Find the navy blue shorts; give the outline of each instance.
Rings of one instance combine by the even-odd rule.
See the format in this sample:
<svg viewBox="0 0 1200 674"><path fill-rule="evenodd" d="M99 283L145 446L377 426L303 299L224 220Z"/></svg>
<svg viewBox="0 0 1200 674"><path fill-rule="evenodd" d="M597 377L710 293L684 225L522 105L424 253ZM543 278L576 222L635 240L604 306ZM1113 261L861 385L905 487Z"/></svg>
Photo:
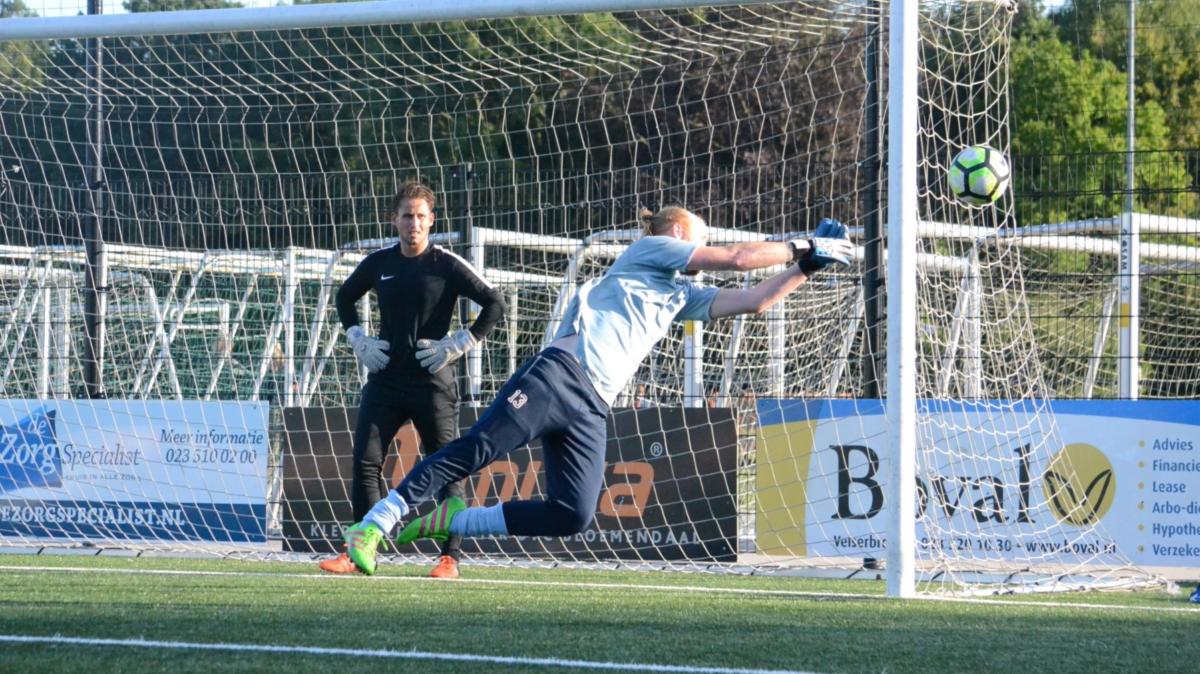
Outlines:
<svg viewBox="0 0 1200 674"><path fill-rule="evenodd" d="M458 481L535 439L542 440L546 491L544 500L510 501L503 505L509 534L528 536L566 536L585 530L593 518L602 486L605 461L607 404L601 399L573 355L556 348L547 348L526 363L509 379L477 422L461 437L443 446L439 451L416 464L396 490L412 507L432 497L444 485Z"/></svg>

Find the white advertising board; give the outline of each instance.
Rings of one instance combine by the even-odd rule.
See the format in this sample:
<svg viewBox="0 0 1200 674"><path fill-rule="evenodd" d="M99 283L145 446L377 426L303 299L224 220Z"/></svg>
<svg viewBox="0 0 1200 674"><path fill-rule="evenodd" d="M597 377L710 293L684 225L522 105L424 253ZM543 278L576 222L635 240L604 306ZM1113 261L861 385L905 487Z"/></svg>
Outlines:
<svg viewBox="0 0 1200 674"><path fill-rule="evenodd" d="M142 400L67 401L63 400L0 400L0 538L91 540L142 540L265 543L266 491L268 454L267 403Z"/></svg>
<svg viewBox="0 0 1200 674"><path fill-rule="evenodd" d="M949 546L959 555L980 559L1030 559L1071 561L1115 552L1142 566L1200 566L1200 401L1053 401L1051 411L995 401L967 402L925 402L923 415L932 421L921 425L924 464L918 467L918 547ZM828 400L759 400L757 544L763 552L814 557L883 557L886 545L884 487L888 474L888 430L880 401L832 399Z"/></svg>

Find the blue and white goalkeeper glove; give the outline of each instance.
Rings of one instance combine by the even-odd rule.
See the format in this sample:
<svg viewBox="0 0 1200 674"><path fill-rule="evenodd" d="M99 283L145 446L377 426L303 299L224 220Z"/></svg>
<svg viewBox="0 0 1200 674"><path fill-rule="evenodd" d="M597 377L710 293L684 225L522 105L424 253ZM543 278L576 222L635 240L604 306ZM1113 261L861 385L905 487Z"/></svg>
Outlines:
<svg viewBox="0 0 1200 674"><path fill-rule="evenodd" d="M802 272L808 276L833 264L849 265L855 249L848 237L848 230L844 224L831 218L825 218L818 224L813 237L802 242L792 242L795 253L794 258ZM799 243L806 244L803 248Z"/></svg>
<svg viewBox="0 0 1200 674"><path fill-rule="evenodd" d="M415 354L421 365L431 373L436 373L451 363L460 358L476 345L478 341L468 329L461 329L439 340L422 339L418 340L416 345L419 350Z"/></svg>
<svg viewBox="0 0 1200 674"><path fill-rule="evenodd" d="M355 325L346 330L347 340L351 345L359 361L369 372L374 373L383 370L389 362L390 358L386 351L390 346L389 342L365 334L361 326Z"/></svg>

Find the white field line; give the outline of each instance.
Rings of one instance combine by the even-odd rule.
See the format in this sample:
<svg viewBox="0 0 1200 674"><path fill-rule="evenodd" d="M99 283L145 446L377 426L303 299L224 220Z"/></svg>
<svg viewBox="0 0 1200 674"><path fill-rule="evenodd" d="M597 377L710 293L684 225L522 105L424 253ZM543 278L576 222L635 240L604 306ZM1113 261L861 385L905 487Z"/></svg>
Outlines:
<svg viewBox="0 0 1200 674"><path fill-rule="evenodd" d="M565 659L498 656L452 653L374 649L333 648L262 644L214 643L167 641L140 639L110 639L67 637L60 635L46 636L0 635L0 642L110 647L153 648L160 649L302 654L307 655L412 660L427 660L466 663L482 663L520 667L536 667L672 673L677 674L814 674L810 672L753 669L612 662Z"/></svg>
<svg viewBox="0 0 1200 674"><path fill-rule="evenodd" d="M770 596L843 600L848 599L885 601L890 598L875 594L824 592L776 589L728 588L685 585L665 585L630 583L614 583L474 578L462 578L448 581L419 576L385 576L372 576L370 581L524 586L529 587L552 587L568 589L678 592L704 594L724 594L750 596ZM0 565L0 571L41 572L109 573L139 575L252 577L258 578L317 579L328 582L367 580L356 574L338 575L319 573L283 573L150 569L129 569L53 566L34 566ZM964 597L945 597L923 596L913 600L998 606L1114 610L1137 612L1175 612L1200 614L1200 607L1163 607L1042 601L1004 600Z"/></svg>

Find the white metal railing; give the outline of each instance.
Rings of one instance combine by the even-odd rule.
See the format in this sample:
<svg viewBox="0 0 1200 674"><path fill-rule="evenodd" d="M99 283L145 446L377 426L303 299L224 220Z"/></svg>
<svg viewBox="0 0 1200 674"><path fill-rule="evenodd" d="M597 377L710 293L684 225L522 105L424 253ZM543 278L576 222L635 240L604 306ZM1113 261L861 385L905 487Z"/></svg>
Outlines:
<svg viewBox="0 0 1200 674"><path fill-rule="evenodd" d="M368 252L395 242L394 238L358 241L336 250L313 249L184 251L122 245L107 247L114 283L134 283L147 294L143 304L154 330L140 357L132 390L138 395L151 395L164 369L172 396L183 396L172 346L181 330L197 329L183 318L207 306L199 291L205 276L220 274L244 275L248 279L238 299L228 299L220 323L225 326L203 396L215 396L219 379L232 362L227 348L241 332L260 279L274 279L286 289L304 281L319 284L306 340L297 341L295 298L275 308L256 359L253 393L260 396L267 373L281 369L288 383L284 397L294 404L310 404L318 392L341 335L327 315L333 291ZM17 280L8 301L8 311L0 326L0 390L9 382L21 358L35 358L35 389L43 395L63 395L70 336L71 297L64 284L80 284L86 259L82 245L29 247L0 245L0 276ZM1029 249L1084 252L1114 258L1120 253L1118 240L1088 234L1113 235L1118 231L1117 217L1040 225L1013 230L924 222L918 227L922 236L971 241L974 253L963 257L928 254L919 255L918 267L963 275L950 341L940 359L938 390L949 388L958 350L977 349L980 304L977 250L1001 243ZM558 289L541 337L544 345L554 333L589 261L606 262L621 254L641 233L635 229L605 231L583 239L529 234L476 227L471 258L481 267L485 249L499 247L565 255L566 272L560 276L523 269L480 269L489 282L504 287L513 310L518 311L516 289L533 286ZM1141 243L1146 269L1190 267L1200 263L1200 246ZM1107 292L1094 336L1082 395L1092 396L1100 363L1114 320L1115 302ZM742 348L745 318L734 319L727 352L723 354L719 398L728 401L733 385L733 365ZM1135 213L1144 234L1200 233L1200 221ZM704 397L701 357L688 357L683 382L692 403ZM783 349L786 323L779 306L768 317L768 337L773 349ZM713 227L713 244L768 238L760 234ZM783 359L767 365L767 390L783 392ZM478 399L484 375L480 353L468 368L471 391ZM517 366L517 344L515 332L506 343L508 368ZM169 274L169 286L160 297L148 274ZM703 353L704 334L695 330L689 337L691 354ZM433 242L450 246L459 240L457 232L433 234ZM38 354L30 354L20 346L33 328ZM974 389L978 373L964 371L964 393ZM61 323L69 327L63 335L45 333L46 325ZM110 316L135 310L134 304L109 306ZM848 320L862 321L860 302L849 307ZM738 275L745 285L768 271ZM852 334L839 344L839 353L846 354ZM979 361L964 351L964 368ZM370 298L364 298L364 316L369 320ZM181 286L186 296L174 300Z"/></svg>

